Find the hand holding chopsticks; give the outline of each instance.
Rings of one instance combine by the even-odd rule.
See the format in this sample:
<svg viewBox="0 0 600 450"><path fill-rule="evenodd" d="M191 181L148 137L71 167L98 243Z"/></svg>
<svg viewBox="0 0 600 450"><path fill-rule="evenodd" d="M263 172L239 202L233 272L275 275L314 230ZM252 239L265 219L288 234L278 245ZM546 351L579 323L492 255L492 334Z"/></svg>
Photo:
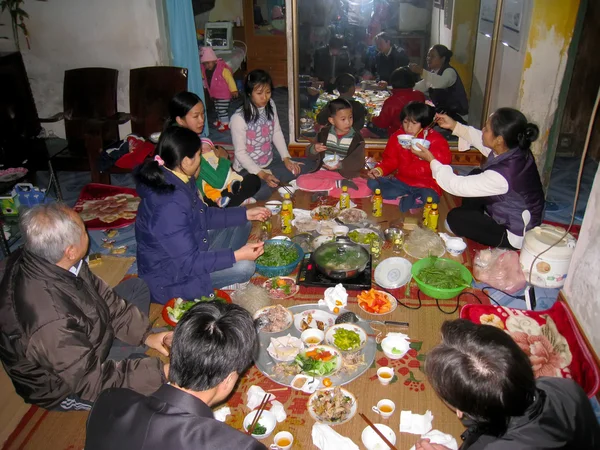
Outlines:
<svg viewBox="0 0 600 450"><path fill-rule="evenodd" d="M246 433L250 435L252 434L254 430L257 425L259 420L267 405L271 394L267 393L264 396L255 416L247 430Z"/></svg>
<svg viewBox="0 0 600 450"><path fill-rule="evenodd" d="M360 416L383 441L391 450L397 450L397 448L382 434L380 430L375 427L373 423L362 413L359 413Z"/></svg>

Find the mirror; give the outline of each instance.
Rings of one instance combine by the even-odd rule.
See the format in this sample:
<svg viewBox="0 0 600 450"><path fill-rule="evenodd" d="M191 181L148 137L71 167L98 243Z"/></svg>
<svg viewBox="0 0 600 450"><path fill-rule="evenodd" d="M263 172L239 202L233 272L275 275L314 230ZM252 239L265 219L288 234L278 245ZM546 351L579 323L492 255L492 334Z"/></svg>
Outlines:
<svg viewBox="0 0 600 450"><path fill-rule="evenodd" d="M327 123L326 113L321 111L327 102L339 96L338 86L348 86L348 77L339 75L350 73L354 78L354 93L344 95L364 105L364 122L361 115L354 113L355 129L359 130L368 143L384 145L396 125L380 119L386 115L380 115L384 102L399 89L406 91L402 83L408 83L406 75L390 77L394 69L412 64L427 68L428 61L439 74L442 67L426 55L432 45L443 44L454 53L449 62L464 89L465 100L459 113L464 121L479 126L480 119L475 119L473 114L481 114L481 106L471 114L468 105L472 82L481 83L483 76L474 77L475 56L480 15L481 0L337 0L292 0L294 45L295 135L297 141L313 140L322 126ZM441 101L426 80L407 90L423 90L426 97ZM479 58L486 58L481 52L489 51L489 45L478 53ZM421 80L421 76L414 73L415 81ZM391 84L402 87L395 90Z"/></svg>

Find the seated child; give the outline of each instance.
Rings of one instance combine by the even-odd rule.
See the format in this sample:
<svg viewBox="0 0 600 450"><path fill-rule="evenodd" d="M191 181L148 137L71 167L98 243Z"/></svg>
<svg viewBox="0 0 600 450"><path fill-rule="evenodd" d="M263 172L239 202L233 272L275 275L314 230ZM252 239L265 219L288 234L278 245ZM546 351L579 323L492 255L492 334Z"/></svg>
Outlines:
<svg viewBox="0 0 600 450"><path fill-rule="evenodd" d="M230 68L223 60L217 57L213 49L209 47L202 47L201 52L201 64L204 83L210 97L214 102L215 108L217 115L217 121L213 123L220 133L229 130L229 107L231 98L238 98L238 90Z"/></svg>
<svg viewBox="0 0 600 450"><path fill-rule="evenodd" d="M328 120L329 124L320 131L317 137L317 143L310 145L308 150L310 155L319 159L321 169L315 172L298 177L297 186L301 189L308 191L328 191L330 196L339 197L342 186L347 186L352 189L348 192L354 198L368 197L371 193L364 179L360 177L360 173L365 163L365 143L363 137L353 127L352 106L348 100L339 98L329 102L324 108L329 114Z"/></svg>
<svg viewBox="0 0 600 450"><path fill-rule="evenodd" d="M410 102L403 110L401 116L402 125L388 140L380 163L368 172L368 187L373 191L379 187L384 200L399 200L400 211L404 212L422 207L428 196L432 197L434 202L438 203L442 191L433 177L429 163L414 155L410 149L402 146L398 141L397 137L402 134L409 134L418 138L425 139L430 142L430 151L434 154L436 159L444 164L450 164L451 154L447 140L434 130L423 130L434 120L435 114L434 108L424 103ZM389 175L395 172L393 177Z"/></svg>
<svg viewBox="0 0 600 450"><path fill-rule="evenodd" d="M372 124L379 128L387 130L387 136L392 136L402 125L400 118L402 111L406 105L412 101L425 103L425 96L422 92L413 90L415 83L415 78L413 73L406 66L393 71L390 78L390 83L392 86L392 94L383 104L380 114L372 118Z"/></svg>
<svg viewBox="0 0 600 450"><path fill-rule="evenodd" d="M363 104L354 99L356 84L356 78L350 74L346 73L340 75L336 78L335 85L339 93L339 97L348 100L352 106L353 122L353 127L358 133L363 129L367 112ZM329 112L325 106L319 113L317 117L317 122L321 125L327 125L329 122Z"/></svg>
<svg viewBox="0 0 600 450"><path fill-rule="evenodd" d="M231 169L231 163L228 159L217 156L213 142L207 138L201 138L201 162L199 170L199 175L196 182L197 186L205 198L209 206L217 206L223 208L229 206L238 206L241 204L253 203L248 199L257 192L260 185L260 180L255 176L250 175L243 177Z"/></svg>

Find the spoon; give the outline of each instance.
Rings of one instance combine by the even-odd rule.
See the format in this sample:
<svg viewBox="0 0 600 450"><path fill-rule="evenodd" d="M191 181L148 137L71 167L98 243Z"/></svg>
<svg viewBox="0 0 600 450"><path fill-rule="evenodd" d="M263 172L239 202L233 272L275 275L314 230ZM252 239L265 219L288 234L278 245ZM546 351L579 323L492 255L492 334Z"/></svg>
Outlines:
<svg viewBox="0 0 600 450"><path fill-rule="evenodd" d="M408 322L391 321L371 320L366 320L359 318L354 312L348 311L339 315L335 320L335 324L352 323L356 323L362 320L368 323L382 323L386 325L397 325L405 327L409 326Z"/></svg>

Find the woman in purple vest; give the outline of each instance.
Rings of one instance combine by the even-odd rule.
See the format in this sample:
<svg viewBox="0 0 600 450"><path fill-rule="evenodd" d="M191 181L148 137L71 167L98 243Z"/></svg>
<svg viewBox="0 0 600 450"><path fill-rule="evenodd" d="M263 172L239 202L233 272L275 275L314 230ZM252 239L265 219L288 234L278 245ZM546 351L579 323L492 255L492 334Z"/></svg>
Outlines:
<svg viewBox="0 0 600 450"><path fill-rule="evenodd" d="M443 165L424 147L412 152L430 163L433 176L441 188L451 194L463 197L462 206L450 211L447 218L446 228L458 236L463 236L485 245L516 249L522 248L524 232L542 223L545 198L535 160L530 150L531 143L537 139L539 131L537 126L528 122L523 113L511 108L500 108L489 117L482 131L458 123L447 115L441 114L436 115L440 127L451 130L453 135L457 136L476 148L487 158L480 169L476 169L467 176L456 175L450 165Z"/></svg>
<svg viewBox="0 0 600 450"><path fill-rule="evenodd" d="M234 170L243 176L249 173L258 175L261 179L261 186L259 190L253 197L257 200L266 200L281 183L288 183L302 174L309 173L317 169L319 160L315 159L299 158L291 158L280 125L275 105L271 98L273 83L269 74L262 70L258 69L249 73L246 77L244 87L244 104L233 115L230 122L230 126L235 153ZM274 146L278 152L272 151Z"/></svg>
<svg viewBox="0 0 600 450"><path fill-rule="evenodd" d="M446 46L438 44L431 47L427 55L428 72L416 64L409 64L411 70L423 78L415 85L414 89L426 93L434 104L438 112L443 112L461 123L466 123L464 118L468 113L469 108L468 101L465 89L461 79L456 70L450 65L450 61L453 54Z"/></svg>

